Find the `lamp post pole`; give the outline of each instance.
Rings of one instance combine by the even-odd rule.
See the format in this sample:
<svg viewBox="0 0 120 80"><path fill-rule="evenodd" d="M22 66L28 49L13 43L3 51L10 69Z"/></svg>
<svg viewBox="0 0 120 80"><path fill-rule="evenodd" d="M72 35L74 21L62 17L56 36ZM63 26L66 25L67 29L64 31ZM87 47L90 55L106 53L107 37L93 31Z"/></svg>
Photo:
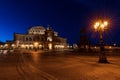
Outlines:
<svg viewBox="0 0 120 80"><path fill-rule="evenodd" d="M95 30L99 32L100 40L100 48L99 61L97 62L102 63L108 63L106 53L105 55L104 47L103 34L103 32L105 28L108 24L105 20L105 22L98 21L100 22L96 22L94 26Z"/></svg>
<svg viewBox="0 0 120 80"><path fill-rule="evenodd" d="M99 63L108 63L106 55L104 51L104 47L103 36L103 32L101 31L99 32L100 36L100 50L99 59Z"/></svg>

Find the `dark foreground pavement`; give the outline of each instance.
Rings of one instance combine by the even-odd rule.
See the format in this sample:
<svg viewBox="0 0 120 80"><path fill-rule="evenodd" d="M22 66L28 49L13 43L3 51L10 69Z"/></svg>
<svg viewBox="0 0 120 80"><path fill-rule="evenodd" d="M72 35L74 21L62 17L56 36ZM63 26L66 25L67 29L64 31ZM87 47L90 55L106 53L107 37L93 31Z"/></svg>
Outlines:
<svg viewBox="0 0 120 80"><path fill-rule="evenodd" d="M109 56L108 59L110 63L108 64L102 64L98 63L97 64L98 58L97 56L89 56L71 55L64 55L65 52L58 52L54 54L54 53L46 53L37 52L34 52L30 53L17 53L5 55L0 55L0 80L120 80L120 57L113 57Z"/></svg>

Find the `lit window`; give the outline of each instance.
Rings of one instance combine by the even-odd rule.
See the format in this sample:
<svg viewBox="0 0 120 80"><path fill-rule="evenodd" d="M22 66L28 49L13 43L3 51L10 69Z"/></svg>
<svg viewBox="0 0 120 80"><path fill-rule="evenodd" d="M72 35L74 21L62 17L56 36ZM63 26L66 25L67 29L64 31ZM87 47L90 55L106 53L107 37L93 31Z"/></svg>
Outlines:
<svg viewBox="0 0 120 80"><path fill-rule="evenodd" d="M47 37L47 41L52 41L52 37Z"/></svg>

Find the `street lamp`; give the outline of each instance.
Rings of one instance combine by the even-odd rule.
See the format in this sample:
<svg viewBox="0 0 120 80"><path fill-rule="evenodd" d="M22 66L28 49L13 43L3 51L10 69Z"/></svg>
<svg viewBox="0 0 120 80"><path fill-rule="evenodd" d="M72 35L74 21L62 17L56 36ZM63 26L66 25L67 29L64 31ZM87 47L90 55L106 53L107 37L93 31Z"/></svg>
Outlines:
<svg viewBox="0 0 120 80"><path fill-rule="evenodd" d="M95 31L99 32L100 38L100 52L99 59L99 63L108 63L106 55L104 51L104 46L103 37L103 33L106 28L107 28L108 24L108 22L107 21L103 21L99 20L101 21L96 22L94 26Z"/></svg>

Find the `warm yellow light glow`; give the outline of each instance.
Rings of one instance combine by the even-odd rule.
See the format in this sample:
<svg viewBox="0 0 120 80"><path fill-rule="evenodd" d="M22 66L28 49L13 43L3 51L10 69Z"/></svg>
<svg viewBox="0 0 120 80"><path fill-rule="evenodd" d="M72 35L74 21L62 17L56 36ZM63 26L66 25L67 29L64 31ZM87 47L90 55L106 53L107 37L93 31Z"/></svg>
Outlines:
<svg viewBox="0 0 120 80"><path fill-rule="evenodd" d="M40 43L39 47L41 48L42 46Z"/></svg>
<svg viewBox="0 0 120 80"><path fill-rule="evenodd" d="M65 48L65 46L63 45L55 45L55 48Z"/></svg>
<svg viewBox="0 0 120 80"><path fill-rule="evenodd" d="M101 26L100 26L103 30L104 28L104 24L101 24Z"/></svg>
<svg viewBox="0 0 120 80"><path fill-rule="evenodd" d="M6 47L9 45L7 44L3 45Z"/></svg>
<svg viewBox="0 0 120 80"><path fill-rule="evenodd" d="M22 44L21 47L24 48L25 46L26 45Z"/></svg>
<svg viewBox="0 0 120 80"><path fill-rule="evenodd" d="M37 47L38 46L38 42L35 42L34 45L35 46Z"/></svg>
<svg viewBox="0 0 120 80"><path fill-rule="evenodd" d="M94 25L94 29L97 29L97 27L98 26Z"/></svg>
<svg viewBox="0 0 120 80"><path fill-rule="evenodd" d="M110 49L113 47L109 46L109 50Z"/></svg>
<svg viewBox="0 0 120 80"><path fill-rule="evenodd" d="M52 43L49 43L48 46L51 51L52 48Z"/></svg>
<svg viewBox="0 0 120 80"><path fill-rule="evenodd" d="M10 45L13 47L16 45L14 44Z"/></svg>
<svg viewBox="0 0 120 80"><path fill-rule="evenodd" d="M94 26L94 29L98 31L100 30L104 30L105 28L108 24L108 22L106 21L98 21L100 22L96 22Z"/></svg>
<svg viewBox="0 0 120 80"><path fill-rule="evenodd" d="M24 44L20 45L23 47L24 47Z"/></svg>
<svg viewBox="0 0 120 80"><path fill-rule="evenodd" d="M94 48L96 49L98 47L95 46Z"/></svg>
<svg viewBox="0 0 120 80"><path fill-rule="evenodd" d="M97 21L95 25L98 26L101 24L98 22Z"/></svg>
<svg viewBox="0 0 120 80"><path fill-rule="evenodd" d="M104 26L107 26L108 24L108 22L106 21L104 21Z"/></svg>
<svg viewBox="0 0 120 80"><path fill-rule="evenodd" d="M96 22L94 26L95 29L97 29L100 24L99 22Z"/></svg>
<svg viewBox="0 0 120 80"><path fill-rule="evenodd" d="M3 46L4 45L0 45L1 49Z"/></svg>
<svg viewBox="0 0 120 80"><path fill-rule="evenodd" d="M27 47L29 47L29 45L24 45Z"/></svg>
<svg viewBox="0 0 120 80"><path fill-rule="evenodd" d="M30 47L33 47L33 45L30 45Z"/></svg>

